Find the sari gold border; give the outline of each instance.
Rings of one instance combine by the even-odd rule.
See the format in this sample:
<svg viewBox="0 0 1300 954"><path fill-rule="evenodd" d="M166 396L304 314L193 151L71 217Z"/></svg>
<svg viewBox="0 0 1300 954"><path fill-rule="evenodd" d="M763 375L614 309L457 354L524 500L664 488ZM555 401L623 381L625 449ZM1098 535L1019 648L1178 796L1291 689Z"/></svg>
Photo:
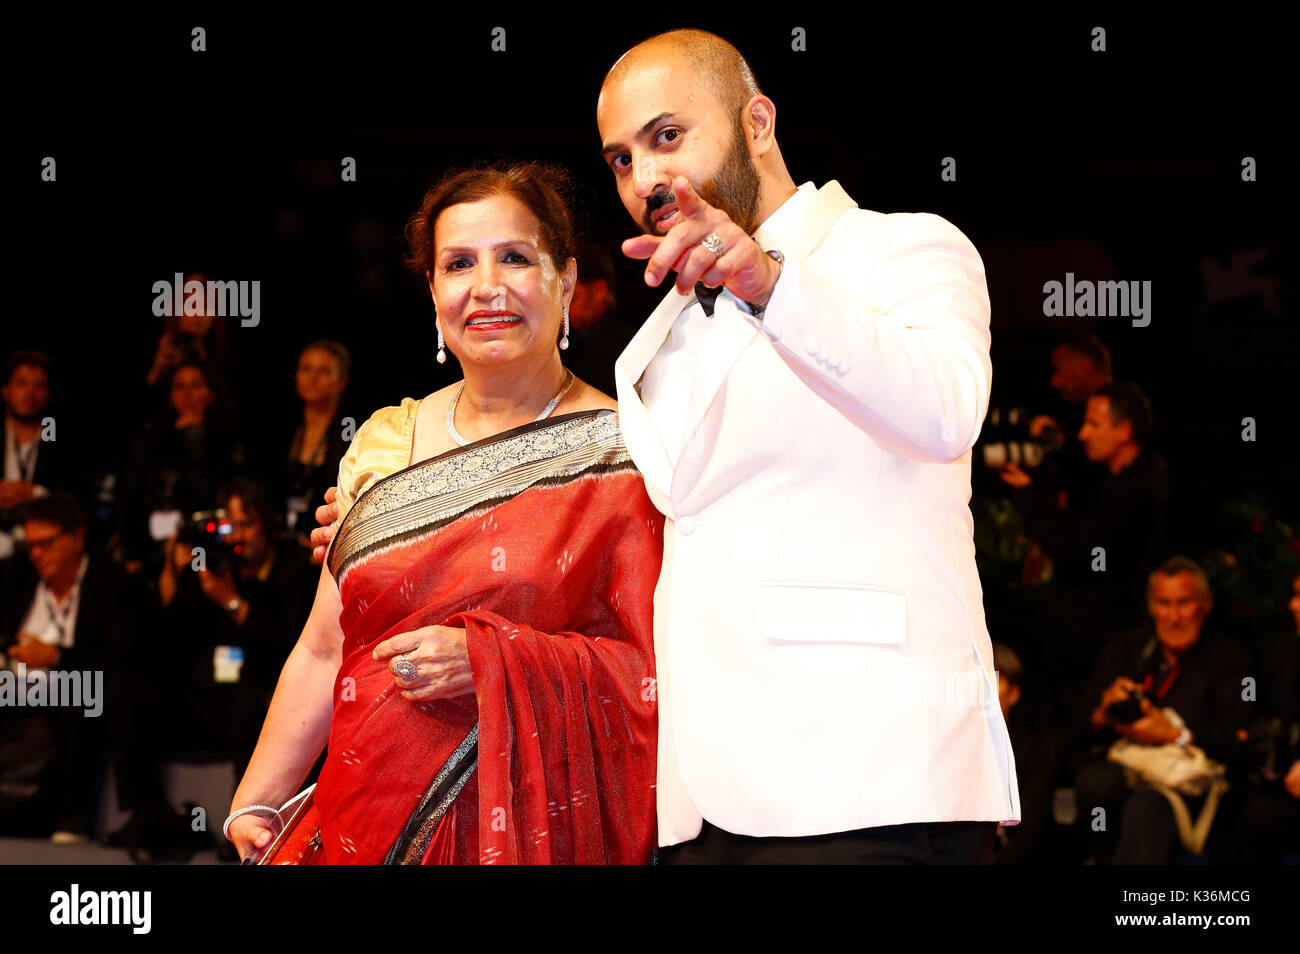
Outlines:
<svg viewBox="0 0 1300 954"><path fill-rule="evenodd" d="M531 487L563 484L586 474L623 472L636 469L622 441L616 411L598 409L527 424L415 464L377 481L358 498L340 526L328 557L329 570L340 586L350 567L365 555L432 531L465 515L509 500Z"/></svg>

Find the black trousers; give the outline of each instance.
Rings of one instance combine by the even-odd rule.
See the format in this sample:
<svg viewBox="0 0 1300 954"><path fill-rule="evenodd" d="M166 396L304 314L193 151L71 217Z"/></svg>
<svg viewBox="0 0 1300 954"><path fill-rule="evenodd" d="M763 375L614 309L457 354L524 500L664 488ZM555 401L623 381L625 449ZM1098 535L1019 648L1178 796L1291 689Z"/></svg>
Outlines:
<svg viewBox="0 0 1300 954"><path fill-rule="evenodd" d="M1133 865L1170 865L1183 850L1172 808L1163 795L1151 789L1130 789L1126 782L1123 767L1102 758L1085 763L1075 777L1079 819L1077 823L1085 830L1089 853L1098 864ZM1185 796L1184 801L1193 821L1198 817L1206 798ZM1098 815L1097 808L1105 809L1104 815Z"/></svg>
<svg viewBox="0 0 1300 954"><path fill-rule="evenodd" d="M754 837L733 834L704 821L700 835L694 840L658 849L657 864L708 865L774 864L987 864L991 861L995 840L996 822L945 822L908 824L876 827L814 836L794 837Z"/></svg>

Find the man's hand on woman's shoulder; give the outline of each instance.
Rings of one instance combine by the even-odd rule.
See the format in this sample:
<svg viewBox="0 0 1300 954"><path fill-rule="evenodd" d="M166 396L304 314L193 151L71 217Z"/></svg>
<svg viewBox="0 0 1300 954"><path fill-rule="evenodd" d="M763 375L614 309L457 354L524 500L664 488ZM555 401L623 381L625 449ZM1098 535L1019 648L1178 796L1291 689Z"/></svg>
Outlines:
<svg viewBox="0 0 1300 954"><path fill-rule="evenodd" d="M337 487L330 487L324 494L325 503L316 509L315 516L319 526L311 532L311 542L313 546L312 558L313 562L318 564L323 563L328 547L334 536L335 530L334 524L338 520L339 510L337 502L339 492Z"/></svg>

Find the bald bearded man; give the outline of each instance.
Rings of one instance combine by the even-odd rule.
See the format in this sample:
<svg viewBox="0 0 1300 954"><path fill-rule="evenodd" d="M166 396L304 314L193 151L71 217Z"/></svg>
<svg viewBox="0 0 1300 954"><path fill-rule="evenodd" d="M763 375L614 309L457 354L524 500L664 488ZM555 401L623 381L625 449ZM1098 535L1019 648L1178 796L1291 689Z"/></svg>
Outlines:
<svg viewBox="0 0 1300 954"><path fill-rule="evenodd" d="M624 254L646 261L646 283L674 285L617 361L615 375L624 440L666 522L664 563L656 595L655 637L660 723L657 787L660 861L680 863L809 862L965 863L989 860L995 824L1020 821L1013 754L1001 711L974 556L969 454L986 413L991 377L988 297L981 258L962 232L934 214L883 214L859 209L838 184L795 186L776 141L776 109L735 47L710 33L681 29L654 37L629 50L608 72L596 107L602 150L626 209L645 234L623 243Z"/></svg>

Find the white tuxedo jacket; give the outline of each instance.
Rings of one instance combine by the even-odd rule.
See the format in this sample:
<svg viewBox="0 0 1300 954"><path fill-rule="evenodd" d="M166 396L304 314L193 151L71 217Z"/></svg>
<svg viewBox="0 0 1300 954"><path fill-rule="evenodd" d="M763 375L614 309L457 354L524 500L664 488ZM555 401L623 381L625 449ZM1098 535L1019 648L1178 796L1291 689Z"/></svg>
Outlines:
<svg viewBox="0 0 1300 954"><path fill-rule="evenodd" d="M785 266L761 322L721 295L696 365L681 456L674 469L636 386L690 297L671 291L615 363L623 438L656 506L666 515L664 562L655 597L655 643L660 717L657 784L659 843L668 846L698 835L702 817L727 831L750 836L801 836L900 823L971 820L1019 822L1020 812L1012 749L1000 708L974 553L970 495L971 450L986 412L991 380L989 306L982 261L965 235L939 216L861 211L836 182L830 182L767 247L783 251Z"/></svg>

